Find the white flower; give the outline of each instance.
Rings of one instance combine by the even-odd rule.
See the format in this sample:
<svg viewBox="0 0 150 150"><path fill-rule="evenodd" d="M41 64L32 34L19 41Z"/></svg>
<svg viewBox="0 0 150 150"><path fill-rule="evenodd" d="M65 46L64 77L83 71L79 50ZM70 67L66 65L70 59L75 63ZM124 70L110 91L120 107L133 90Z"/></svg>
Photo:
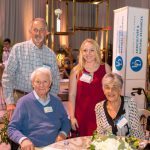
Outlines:
<svg viewBox="0 0 150 150"><path fill-rule="evenodd" d="M119 147L121 143L119 142L120 141L114 138L109 138L104 141L100 140L102 139L97 139L92 142L91 144L95 146L95 150L118 150ZM132 149L129 145L128 143L123 140L125 145L125 149L123 150L132 150Z"/></svg>

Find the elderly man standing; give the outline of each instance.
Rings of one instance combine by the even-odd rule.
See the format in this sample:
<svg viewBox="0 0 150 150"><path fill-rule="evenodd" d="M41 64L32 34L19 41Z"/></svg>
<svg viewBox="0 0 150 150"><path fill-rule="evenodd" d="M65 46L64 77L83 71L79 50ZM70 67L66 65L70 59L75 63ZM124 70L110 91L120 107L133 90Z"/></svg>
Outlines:
<svg viewBox="0 0 150 150"><path fill-rule="evenodd" d="M6 99L7 109L8 113L8 117L11 118L13 111L14 111L17 100L24 95L32 91L32 87L30 81L30 76L33 71L34 70L39 67L46 67L51 69L53 78L53 81L50 92L57 95L59 90L59 73L55 55L53 51L44 44L46 35L47 33L47 26L46 21L42 18L35 18L32 22L30 30L31 38L31 40L20 43L14 45L12 49L9 57L7 66L4 71L2 78L2 84L4 91L4 95Z"/></svg>

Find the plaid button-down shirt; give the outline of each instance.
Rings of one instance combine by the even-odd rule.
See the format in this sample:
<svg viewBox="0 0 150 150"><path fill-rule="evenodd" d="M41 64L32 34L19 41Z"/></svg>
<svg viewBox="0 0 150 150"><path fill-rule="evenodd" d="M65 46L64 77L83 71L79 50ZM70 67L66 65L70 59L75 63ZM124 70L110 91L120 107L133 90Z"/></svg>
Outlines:
<svg viewBox="0 0 150 150"><path fill-rule="evenodd" d="M4 91L5 100L7 104L14 104L13 91L14 89L18 89L22 91L28 92L32 92L32 87L31 83L30 78L31 73L38 67L47 66L51 69L52 75L53 80L50 92L54 94L58 94L59 90L59 72L55 54L54 53L54 52L45 45L43 45L40 49L30 40L31 41L27 41L14 45L11 51L8 61L8 63L4 71L2 79L2 83Z"/></svg>

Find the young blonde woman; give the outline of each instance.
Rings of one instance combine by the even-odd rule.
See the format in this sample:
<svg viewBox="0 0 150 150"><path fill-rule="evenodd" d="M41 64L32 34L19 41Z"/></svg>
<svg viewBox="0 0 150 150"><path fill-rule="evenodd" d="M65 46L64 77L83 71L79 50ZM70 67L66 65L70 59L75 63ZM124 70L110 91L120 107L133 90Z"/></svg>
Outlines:
<svg viewBox="0 0 150 150"><path fill-rule="evenodd" d="M85 136L92 135L93 132L96 128L96 119L94 109L96 104L105 98L102 89L101 81L106 72L111 72L111 70L108 64L102 64L100 60L100 49L98 44L95 40L91 39L87 39L81 44L79 56L79 61L77 65L72 69L70 77L69 90L69 110L72 127L74 130L78 130L80 136Z"/></svg>

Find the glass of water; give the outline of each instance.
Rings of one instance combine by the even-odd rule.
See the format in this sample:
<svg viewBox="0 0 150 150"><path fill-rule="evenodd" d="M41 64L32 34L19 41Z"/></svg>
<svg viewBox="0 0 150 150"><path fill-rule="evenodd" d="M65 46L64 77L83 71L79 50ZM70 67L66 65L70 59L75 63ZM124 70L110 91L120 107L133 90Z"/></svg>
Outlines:
<svg viewBox="0 0 150 150"><path fill-rule="evenodd" d="M69 150L69 142L70 141L66 140L64 142L64 150Z"/></svg>

